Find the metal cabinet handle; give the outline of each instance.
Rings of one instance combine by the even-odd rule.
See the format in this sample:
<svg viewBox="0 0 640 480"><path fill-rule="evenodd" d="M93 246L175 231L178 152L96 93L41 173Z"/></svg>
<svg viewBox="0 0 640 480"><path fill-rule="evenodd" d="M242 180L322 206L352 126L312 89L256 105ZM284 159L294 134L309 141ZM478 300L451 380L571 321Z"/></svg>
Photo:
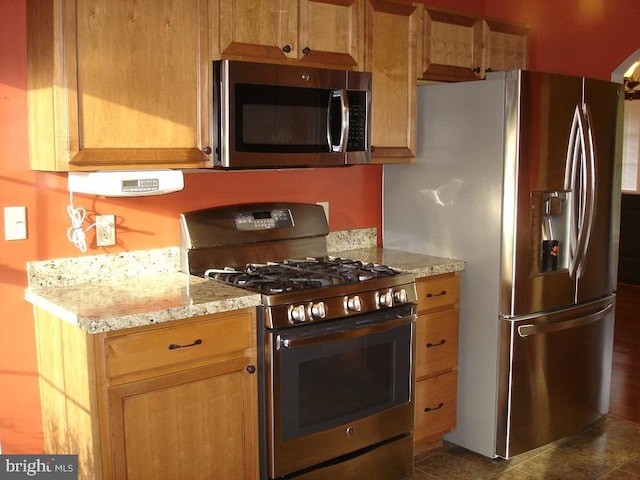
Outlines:
<svg viewBox="0 0 640 480"><path fill-rule="evenodd" d="M447 340L443 339L438 343L428 343L426 344L426 348L428 348L440 346L445 344Z"/></svg>
<svg viewBox="0 0 640 480"><path fill-rule="evenodd" d="M256 370L256 367L254 365L250 365L246 367L246 371L250 374L254 374Z"/></svg>
<svg viewBox="0 0 640 480"><path fill-rule="evenodd" d="M292 52L291 51L291 46L287 44L288 45L283 46L282 48L283 52L288 53Z"/></svg>
<svg viewBox="0 0 640 480"><path fill-rule="evenodd" d="M447 294L446 290L443 290L439 293L432 293L430 292L426 294L427 299L428 298L440 296L443 296Z"/></svg>
<svg viewBox="0 0 640 480"><path fill-rule="evenodd" d="M303 48L302 52L305 56L310 54L311 50L309 47L304 47L306 48Z"/></svg>
<svg viewBox="0 0 640 480"><path fill-rule="evenodd" d="M179 345L181 344L170 344L168 347L169 350L172 350L182 348L190 347L202 344L204 340L200 339L196 339L193 343L189 344Z"/></svg>
<svg viewBox="0 0 640 480"><path fill-rule="evenodd" d="M428 412L438 410L444 407L444 403L442 402L441 402L435 407L426 407L424 410L424 412Z"/></svg>

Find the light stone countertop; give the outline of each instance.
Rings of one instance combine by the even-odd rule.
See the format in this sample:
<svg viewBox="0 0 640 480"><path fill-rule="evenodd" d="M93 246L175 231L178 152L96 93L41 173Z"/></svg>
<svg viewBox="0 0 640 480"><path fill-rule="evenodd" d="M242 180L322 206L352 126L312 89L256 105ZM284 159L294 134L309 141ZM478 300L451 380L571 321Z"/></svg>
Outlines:
<svg viewBox="0 0 640 480"><path fill-rule="evenodd" d="M260 294L179 272L166 272L164 273L143 275L133 278L59 286L55 286L27 289L25 296L26 300L43 309L91 334L142 326L147 326L169 321L257 306L261 301Z"/></svg>
<svg viewBox="0 0 640 480"><path fill-rule="evenodd" d="M32 262L27 265L29 286L25 293L26 300L91 334L142 326L147 326L169 321L257 306L261 301L260 294L179 272L179 247L163 249ZM464 261L378 248L375 247L375 228L331 234L328 240L328 252L333 256L387 265L397 270L413 273L416 278L460 271L466 267Z"/></svg>

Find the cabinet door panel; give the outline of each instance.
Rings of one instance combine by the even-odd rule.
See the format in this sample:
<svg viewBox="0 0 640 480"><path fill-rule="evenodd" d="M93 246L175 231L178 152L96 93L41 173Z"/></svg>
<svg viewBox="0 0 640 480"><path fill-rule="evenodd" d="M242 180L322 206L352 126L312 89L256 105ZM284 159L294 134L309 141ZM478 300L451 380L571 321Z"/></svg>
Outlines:
<svg viewBox="0 0 640 480"><path fill-rule="evenodd" d="M298 59L329 66L333 65L337 67L354 68L362 64L363 54L363 22L364 14L362 0L299 0L298 23L298 43L296 48ZM329 25L331 33L326 32Z"/></svg>
<svg viewBox="0 0 640 480"><path fill-rule="evenodd" d="M427 79L444 80L472 80L484 77L483 48L483 27L482 22L479 18L431 9L425 9L422 77Z"/></svg>
<svg viewBox="0 0 640 480"><path fill-rule="evenodd" d="M417 281L416 284L418 299L418 312L422 313L439 309L458 304L460 296L460 279L458 275L444 275L424 278Z"/></svg>
<svg viewBox="0 0 640 480"><path fill-rule="evenodd" d="M183 369L186 362L210 361L214 357L245 350L253 345L253 317L242 312L232 312L205 317L204 321L175 325L169 325L149 331L112 336L106 340L107 366L107 373L110 378L118 377L127 374L161 368L166 373Z"/></svg>
<svg viewBox="0 0 640 480"><path fill-rule="evenodd" d="M217 478L235 480L256 478L257 449L256 442L257 404L255 400L256 380L244 370L251 361L248 357L214 366L110 388L111 420L114 443L115 478L131 480L173 480L183 478L202 480Z"/></svg>
<svg viewBox="0 0 640 480"><path fill-rule="evenodd" d="M453 430L456 423L456 414L457 370L421 381L416 383L414 440L435 439Z"/></svg>
<svg viewBox="0 0 640 480"><path fill-rule="evenodd" d="M416 72L416 53L417 9L412 5L379 0L367 0L366 31L367 40L365 70L372 72L373 81L372 90L372 163L408 162L415 155L417 77Z"/></svg>
<svg viewBox="0 0 640 480"><path fill-rule="evenodd" d="M291 14L296 11L294 0L274 0L258 2L254 0L219 0L219 15L217 21L219 33L214 30L214 35L219 34L219 53L224 58L235 58L283 60L289 55L293 55L294 39L290 34L291 29L296 27L288 24L292 21L295 25L296 18ZM288 45L292 51L286 53L283 49Z"/></svg>
<svg viewBox="0 0 640 480"><path fill-rule="evenodd" d="M183 0L171 2L112 0L90 0L79 2L52 2L51 8L41 8L42 1L28 4L30 142L32 167L49 170L81 170L208 166L209 160L201 149L210 144L210 61L208 34L208 9L206 0Z"/></svg>
<svg viewBox="0 0 640 480"><path fill-rule="evenodd" d="M420 378L457 367L458 349L458 324L459 310L455 308L420 316L417 323L416 344L416 378Z"/></svg>
<svg viewBox="0 0 640 480"><path fill-rule="evenodd" d="M522 26L501 22L494 20L486 20L487 31L486 36L486 57L485 64L487 71L502 71L527 68L527 47L528 29Z"/></svg>

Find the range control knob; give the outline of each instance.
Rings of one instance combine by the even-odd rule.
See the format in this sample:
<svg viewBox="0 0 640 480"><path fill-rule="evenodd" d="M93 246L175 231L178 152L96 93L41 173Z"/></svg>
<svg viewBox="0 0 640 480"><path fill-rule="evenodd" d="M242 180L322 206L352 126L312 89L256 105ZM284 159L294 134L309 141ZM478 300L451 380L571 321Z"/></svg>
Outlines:
<svg viewBox="0 0 640 480"><path fill-rule="evenodd" d="M362 303L360 298L357 294L353 296L348 298L347 301L347 309L351 311L357 311L355 312L361 311L362 307Z"/></svg>
<svg viewBox="0 0 640 480"><path fill-rule="evenodd" d="M292 307L291 306L290 315L291 319L295 322L299 322L299 323L307 321L306 320L306 316L305 309L304 305L296 305Z"/></svg>
<svg viewBox="0 0 640 480"><path fill-rule="evenodd" d="M407 303L408 301L408 296L406 290L403 288L400 289L394 292L394 298L396 302L401 303Z"/></svg>
<svg viewBox="0 0 640 480"><path fill-rule="evenodd" d="M393 304L393 296L391 292L384 292L386 293L381 293L378 298L378 303L380 307L391 307Z"/></svg>
<svg viewBox="0 0 640 480"><path fill-rule="evenodd" d="M314 303L312 304L311 309L311 313L313 317L320 318L325 318L326 316L326 306L325 302L319 301L321 302Z"/></svg>

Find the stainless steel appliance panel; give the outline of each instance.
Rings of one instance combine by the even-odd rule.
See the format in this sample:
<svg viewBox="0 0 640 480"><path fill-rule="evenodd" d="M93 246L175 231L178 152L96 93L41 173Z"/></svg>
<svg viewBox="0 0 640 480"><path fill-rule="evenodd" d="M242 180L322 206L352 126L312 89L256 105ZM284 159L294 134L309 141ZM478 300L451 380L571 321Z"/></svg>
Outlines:
<svg viewBox="0 0 640 480"><path fill-rule="evenodd" d="M316 167L369 163L371 150L371 73L313 67L221 60L213 63L214 91L214 136L217 140L213 154L215 167L238 169L243 168Z"/></svg>
<svg viewBox="0 0 640 480"><path fill-rule="evenodd" d="M558 270L550 274L541 270L541 248L546 221L544 207L553 195L558 195L561 222L553 230L552 235L567 237L568 193L566 189L566 161L569 138L574 113L582 98L582 79L535 72L515 71L504 76L506 113L505 120L506 141L504 153L505 169L503 203L503 229L501 314L516 315L547 310L574 304L575 282L566 264L568 246L565 241L560 241L561 263Z"/></svg>
<svg viewBox="0 0 640 480"><path fill-rule="evenodd" d="M267 470L270 478L275 478L317 465L336 457L342 457L361 449L404 435L413 430L413 374L412 359L415 317L412 308L399 307L374 314L366 314L347 320L298 328L265 331L266 412L267 446Z"/></svg>
<svg viewBox="0 0 640 480"><path fill-rule="evenodd" d="M548 443L550 438L560 438L573 434L598 419L608 411L611 370L605 367L611 364L615 297L611 296L601 300L547 314L535 315L501 320L501 349L499 407L499 423L496 454L508 458Z"/></svg>
<svg viewBox="0 0 640 480"><path fill-rule="evenodd" d="M416 163L409 165L385 165L383 184L383 247L413 252L466 260L466 269L461 273L457 421L456 431L447 437L455 443L488 456L494 456L495 446L499 336L500 288L504 157L505 84L496 81L446 84L418 88L418 126Z"/></svg>
<svg viewBox="0 0 640 480"><path fill-rule="evenodd" d="M512 319L557 311L605 298L613 292L615 274L620 153L620 108L619 85L553 74L516 71L493 73L485 81L421 86L418 90L418 145L415 165L385 165L383 180L383 239L384 247L466 260L467 267L461 276L457 428L445 439L489 457L534 447L533 443L495 448L498 435L506 435L503 407L510 405L510 413L523 411L515 405L532 392L521 387L523 379L513 383L507 400L497 398L505 392L498 373L510 353L500 339L505 334L500 316ZM583 387L589 389L591 375L604 390L612 363L606 351L612 340L612 329L603 327L592 359L581 363L573 378L584 380ZM537 371L536 395L552 394L550 404L563 403L559 382L554 382L553 365ZM552 427L546 440L536 439L537 445L558 439ZM545 262L545 251L559 252L550 263ZM556 384L554 391L544 390L549 381ZM544 249L557 241L558 250ZM546 359L561 362L553 353ZM603 402L597 410L605 412L607 408ZM545 344L556 348L557 340Z"/></svg>
<svg viewBox="0 0 640 480"><path fill-rule="evenodd" d="M578 303L607 294L616 289L617 272L619 217L619 204L621 200L621 146L623 138L623 108L624 96L619 85L608 82L589 79L584 80L585 104L589 114L589 127L594 143L594 160L596 172L594 219L590 232L591 236L586 250L582 271L577 281L576 303Z"/></svg>

